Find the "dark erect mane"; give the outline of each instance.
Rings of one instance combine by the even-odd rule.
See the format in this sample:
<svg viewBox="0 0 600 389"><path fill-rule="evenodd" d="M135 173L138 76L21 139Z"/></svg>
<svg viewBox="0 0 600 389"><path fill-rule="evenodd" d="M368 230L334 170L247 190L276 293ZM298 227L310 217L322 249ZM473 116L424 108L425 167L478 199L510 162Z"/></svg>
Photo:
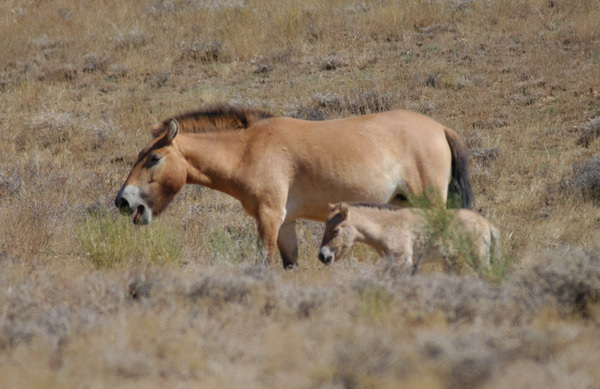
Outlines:
<svg viewBox="0 0 600 389"><path fill-rule="evenodd" d="M402 209L402 208L392 204L387 204L367 203L355 202L351 202L347 204L350 206L357 207L362 207L373 208L381 210L398 210Z"/></svg>
<svg viewBox="0 0 600 389"><path fill-rule="evenodd" d="M191 111L173 116L157 124L152 127L152 133L155 137L163 133L168 126L171 119L175 119L179 125L179 130L183 133L203 133L245 129L249 127L254 123L260 120L275 116L267 111L258 109L237 107L226 104L216 104L197 111Z"/></svg>

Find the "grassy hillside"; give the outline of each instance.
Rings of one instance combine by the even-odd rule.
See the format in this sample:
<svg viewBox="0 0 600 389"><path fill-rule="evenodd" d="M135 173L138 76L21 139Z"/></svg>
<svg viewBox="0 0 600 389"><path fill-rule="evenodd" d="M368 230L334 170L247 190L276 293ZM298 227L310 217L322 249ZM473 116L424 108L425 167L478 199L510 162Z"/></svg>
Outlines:
<svg viewBox="0 0 600 389"><path fill-rule="evenodd" d="M0 171L0 387L283 387L555 387L597 387L600 381L597 369L600 284L598 199L600 132L600 4L597 0L291 1L146 0L142 1L6 0L0 3ZM262 107L274 113L310 119L326 119L396 108L420 111L455 129L469 144L477 209L501 229L503 250L513 266L503 283L494 284L466 275L445 275L433 270L411 278L382 263L368 248L357 246L346 261L325 269L315 257L323 226L305 221L300 227L300 268L292 272L253 266L257 255L255 224L234 199L200 187L186 187L155 224L141 230L115 214L112 201L140 149L150 140L149 125L170 115L216 102Z"/></svg>

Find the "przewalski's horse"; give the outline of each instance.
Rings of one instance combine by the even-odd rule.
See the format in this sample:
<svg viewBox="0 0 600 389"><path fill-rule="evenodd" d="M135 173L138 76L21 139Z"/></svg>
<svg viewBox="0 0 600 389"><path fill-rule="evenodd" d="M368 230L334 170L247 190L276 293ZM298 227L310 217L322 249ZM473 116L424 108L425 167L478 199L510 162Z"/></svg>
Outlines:
<svg viewBox="0 0 600 389"><path fill-rule="evenodd" d="M427 221L423 209L413 208L400 208L390 205L340 202L336 204L330 204L331 211L327 218L324 235L318 257L323 264L330 264L342 258L355 241L364 243L372 247L383 257L392 260L396 260L416 268L422 258L433 255L437 257L445 255L438 247L431 247L438 243L430 240ZM465 235L457 235L463 239L471 239L473 253L483 268L489 268L491 259L499 256L499 231L486 218L468 209L452 210L458 222L456 226Z"/></svg>
<svg viewBox="0 0 600 389"><path fill-rule="evenodd" d="M329 212L328 203L343 201L405 202L407 195L420 195L431 189L446 202L449 190L459 196L462 207L472 207L473 197L467 167L467 149L457 134L432 119L417 113L399 110L342 119L322 121L308 121L285 117L275 117L267 112L221 105L172 117L152 127L153 140L141 151L127 179L116 196L115 205L133 215L134 223L149 223L153 216L160 213L186 183L203 185L226 193L238 199L246 211L258 221L258 230L270 263L279 248L285 268L296 265L298 253L295 220L301 218L324 221Z"/></svg>

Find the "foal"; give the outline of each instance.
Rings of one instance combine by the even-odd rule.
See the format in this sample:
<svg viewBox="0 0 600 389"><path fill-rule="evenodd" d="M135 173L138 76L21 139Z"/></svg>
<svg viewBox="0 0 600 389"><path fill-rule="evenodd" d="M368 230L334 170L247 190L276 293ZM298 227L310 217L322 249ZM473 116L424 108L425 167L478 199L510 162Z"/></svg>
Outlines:
<svg viewBox="0 0 600 389"><path fill-rule="evenodd" d="M345 253L352 245L356 241L364 243L374 248L383 257L400 261L411 266L416 270L422 258L431 254L430 250L436 245L428 239L427 228L427 221L423 215L424 209L408 208L400 208L389 205L384 205L340 202L336 204L330 204L331 211L326 220L326 227L319 253L319 258L322 263L329 264L342 258ZM488 220L473 211L464 209L446 211L454 214L460 226L472 239L475 254L484 268L489 268L491 258L496 257L499 244L499 231ZM436 247L438 253L441 251Z"/></svg>

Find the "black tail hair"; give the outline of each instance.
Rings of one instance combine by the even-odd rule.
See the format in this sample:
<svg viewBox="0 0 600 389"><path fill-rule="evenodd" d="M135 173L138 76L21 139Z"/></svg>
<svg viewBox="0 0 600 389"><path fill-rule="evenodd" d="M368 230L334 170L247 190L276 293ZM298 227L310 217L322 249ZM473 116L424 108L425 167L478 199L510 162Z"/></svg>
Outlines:
<svg viewBox="0 0 600 389"><path fill-rule="evenodd" d="M468 155L468 150L466 146L460 138L457 133L449 129L445 129L446 138L450 147L452 156L451 169L451 181L449 185L448 198L448 205L456 207L458 205L462 208L472 209L474 205L474 196L469 176Z"/></svg>

